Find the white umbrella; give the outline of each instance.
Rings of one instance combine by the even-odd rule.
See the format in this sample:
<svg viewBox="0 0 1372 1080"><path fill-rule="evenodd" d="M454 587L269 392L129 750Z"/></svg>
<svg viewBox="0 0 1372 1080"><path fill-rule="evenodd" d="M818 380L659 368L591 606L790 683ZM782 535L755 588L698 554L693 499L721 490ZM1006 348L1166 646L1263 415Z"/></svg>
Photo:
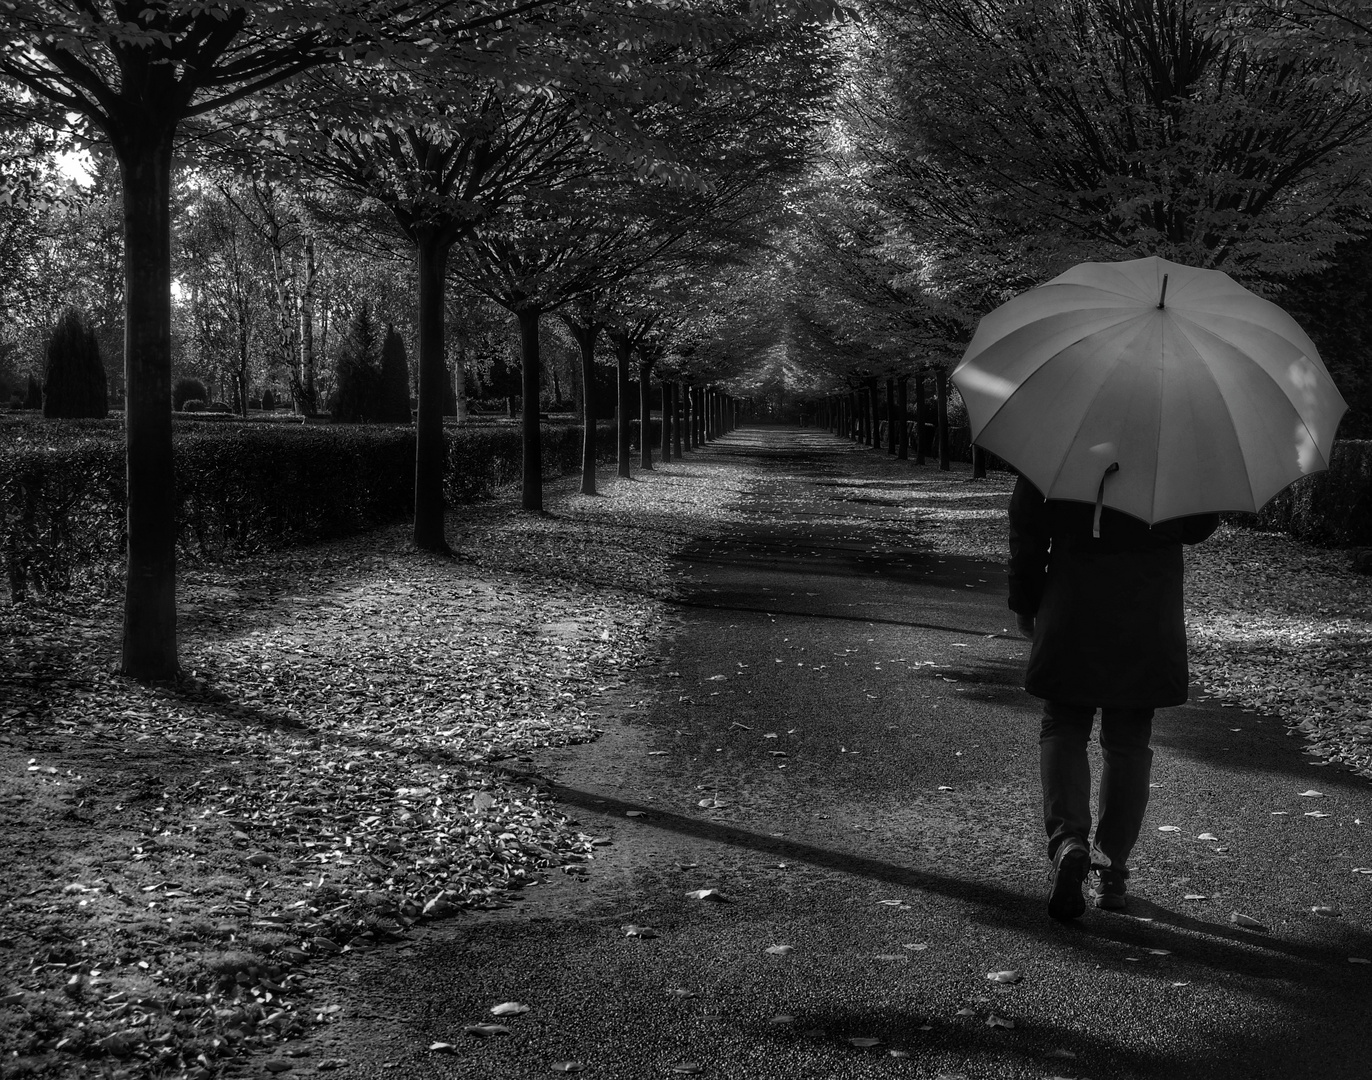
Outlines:
<svg viewBox="0 0 1372 1080"><path fill-rule="evenodd" d="M1308 337L1284 310L1235 283L1228 275L1152 257L1117 263L1085 263L1009 301L983 318L952 378L967 405L973 441L1014 465L1049 498L1094 502L1109 506L1151 523L1211 511L1256 511L1295 479L1327 468L1336 426L1347 407Z"/></svg>

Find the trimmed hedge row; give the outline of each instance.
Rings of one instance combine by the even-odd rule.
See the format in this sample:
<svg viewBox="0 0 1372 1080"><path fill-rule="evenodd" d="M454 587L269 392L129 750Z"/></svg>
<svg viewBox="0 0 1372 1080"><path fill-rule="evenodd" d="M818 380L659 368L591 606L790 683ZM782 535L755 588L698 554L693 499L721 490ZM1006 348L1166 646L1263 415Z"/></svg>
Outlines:
<svg viewBox="0 0 1372 1080"><path fill-rule="evenodd" d="M1372 546L1372 440L1341 440L1333 443L1329 469L1301 479L1279 494L1257 514L1225 515L1229 521L1266 530L1280 531L1313 544L1332 547Z"/></svg>
<svg viewBox="0 0 1372 1080"><path fill-rule="evenodd" d="M407 518L413 514L414 431L406 427L335 425L274 425L250 423L177 421L174 426L177 491L178 550L189 556L241 553L334 539ZM44 425L0 424L0 551L12 597L22 596L28 588L63 589L81 569L110 565L123 554L125 523L125 466L122 422L105 420ZM521 479L521 434L516 426L447 428L446 499L451 506L492 496L496 489ZM582 428L550 424L542 429L543 475L554 476L580 468ZM603 462L615 459L615 424L598 424L598 458Z"/></svg>

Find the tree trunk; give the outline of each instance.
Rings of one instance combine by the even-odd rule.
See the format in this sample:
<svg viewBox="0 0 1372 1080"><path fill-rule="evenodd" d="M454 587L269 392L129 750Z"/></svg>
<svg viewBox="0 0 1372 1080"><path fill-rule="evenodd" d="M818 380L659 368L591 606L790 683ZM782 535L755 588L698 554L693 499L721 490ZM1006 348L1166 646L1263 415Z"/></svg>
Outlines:
<svg viewBox="0 0 1372 1080"><path fill-rule="evenodd" d="M466 348L464 343L457 348L455 358L455 369L452 374L456 407L455 411L456 419L459 425L464 424L468 421L469 415L468 401L465 380L465 358Z"/></svg>
<svg viewBox="0 0 1372 1080"><path fill-rule="evenodd" d="M648 362L640 362L640 409L642 430L646 433L640 440L640 467L646 470L652 470L652 453L651 444L646 435L647 425L651 409L651 382L652 364Z"/></svg>
<svg viewBox="0 0 1372 1080"><path fill-rule="evenodd" d="M924 371L920 369L914 373L916 395L915 424L916 464L925 465L925 428L927 420L927 410Z"/></svg>
<svg viewBox="0 0 1372 1080"><path fill-rule="evenodd" d="M598 414L596 398L594 350L600 327L593 323L588 326L570 326L571 331L580 351L582 398L584 411L583 434L581 494L596 495L597 435L596 418ZM627 426L622 411L619 425L622 434L627 435ZM621 449L628 439L620 438Z"/></svg>
<svg viewBox="0 0 1372 1080"><path fill-rule="evenodd" d="M178 674L176 610L175 513L176 504L171 411L171 252L170 219L172 128L143 130L119 141L117 148L123 187L125 263L125 337L127 512L127 572L121 666L123 674L142 681L172 679Z"/></svg>
<svg viewBox="0 0 1372 1080"><path fill-rule="evenodd" d="M980 446L973 443L971 449L973 472L973 479L984 479L986 476L986 469L985 456L984 452Z"/></svg>
<svg viewBox="0 0 1372 1080"><path fill-rule="evenodd" d="M949 439L947 405L947 369L939 365L935 370L935 378L939 467L943 472L951 469L948 443Z"/></svg>
<svg viewBox="0 0 1372 1080"><path fill-rule="evenodd" d="M661 460L665 463L670 461L672 457L673 423L673 401L675 384L665 379L660 382L661 402L660 451ZM645 440L647 430L646 425L643 429ZM641 421L641 426L647 423Z"/></svg>
<svg viewBox="0 0 1372 1080"><path fill-rule="evenodd" d="M444 529L445 501L443 487L445 452L442 420L448 382L444 343L446 263L452 241L445 236L429 233L420 236L416 245L416 262L418 302L418 406L416 426L415 486L412 546L419 550L445 554L450 552Z"/></svg>
<svg viewBox="0 0 1372 1080"><path fill-rule="evenodd" d="M897 455L899 460L908 460L909 456L908 390L908 376L901 376L898 380L897 409L897 418L899 426Z"/></svg>
<svg viewBox="0 0 1372 1080"><path fill-rule="evenodd" d="M873 377L868 383L868 445L875 449L881 449L880 428L879 401L877 387L877 380Z"/></svg>
<svg viewBox="0 0 1372 1080"><path fill-rule="evenodd" d="M613 341L616 357L617 397L617 477L630 478L630 418L632 395L630 365L632 356L632 346L626 336L614 335ZM646 418L640 416L640 441L647 438Z"/></svg>
<svg viewBox="0 0 1372 1080"><path fill-rule="evenodd" d="M541 435L539 414L540 370L539 326L541 311L534 306L519 309L517 314L521 338L522 437L522 509L542 513L542 488Z"/></svg>
<svg viewBox="0 0 1372 1080"><path fill-rule="evenodd" d="M889 376L886 380L886 412L888 429L887 434L887 454L895 454L897 442L895 401L895 379Z"/></svg>
<svg viewBox="0 0 1372 1080"><path fill-rule="evenodd" d="M313 236L306 236L304 247L304 283L300 298L300 319L299 342L303 389L303 407L305 416L315 416L318 412L316 381L316 364L313 329L314 305L314 292L317 276Z"/></svg>
<svg viewBox="0 0 1372 1080"><path fill-rule="evenodd" d="M672 382L672 390L671 394L673 415L672 434L674 456L680 461L683 453L683 427L685 414L681 391L682 383L677 380Z"/></svg>

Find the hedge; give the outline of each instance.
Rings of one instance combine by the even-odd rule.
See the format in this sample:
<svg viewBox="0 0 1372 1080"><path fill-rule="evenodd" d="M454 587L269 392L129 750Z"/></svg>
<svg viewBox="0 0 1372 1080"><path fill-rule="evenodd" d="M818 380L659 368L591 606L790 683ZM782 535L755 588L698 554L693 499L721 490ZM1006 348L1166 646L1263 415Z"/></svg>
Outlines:
<svg viewBox="0 0 1372 1080"><path fill-rule="evenodd" d="M1303 478L1280 493L1257 514L1226 514L1226 519L1242 525L1286 533L1298 539L1322 546L1337 547L1372 546L1372 440L1340 440L1333 444L1329 469Z"/></svg>
<svg viewBox="0 0 1372 1080"><path fill-rule="evenodd" d="M404 519L413 514L414 432L409 427L235 422L225 416L218 424L179 418L173 425L177 483L178 551L183 556L218 556L334 539ZM47 590L68 588L79 571L113 564L124 550L125 470L122 422L92 420L56 423L0 422L0 549L12 597L22 596L31 585ZM445 495L450 506L492 496L496 489L521 479L521 434L516 426L446 428L447 456ZM544 475L553 476L579 469L583 432L579 426L545 425L542 430ZM597 424L599 460L614 460L615 424Z"/></svg>

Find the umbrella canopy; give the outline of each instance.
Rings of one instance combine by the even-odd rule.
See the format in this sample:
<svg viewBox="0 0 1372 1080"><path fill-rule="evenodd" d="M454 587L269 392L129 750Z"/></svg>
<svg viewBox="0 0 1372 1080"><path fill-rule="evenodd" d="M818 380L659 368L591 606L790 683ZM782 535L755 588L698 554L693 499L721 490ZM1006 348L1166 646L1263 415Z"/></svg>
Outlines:
<svg viewBox="0 0 1372 1080"><path fill-rule="evenodd" d="M1237 284L1228 275L1152 257L1117 263L1084 263L1006 303L983 318L952 378L967 405L974 442L1012 463L1049 498L1102 503L1150 523L1213 510L1255 511L1297 478L1326 468L1336 427L1347 407L1308 337L1283 309Z"/></svg>

